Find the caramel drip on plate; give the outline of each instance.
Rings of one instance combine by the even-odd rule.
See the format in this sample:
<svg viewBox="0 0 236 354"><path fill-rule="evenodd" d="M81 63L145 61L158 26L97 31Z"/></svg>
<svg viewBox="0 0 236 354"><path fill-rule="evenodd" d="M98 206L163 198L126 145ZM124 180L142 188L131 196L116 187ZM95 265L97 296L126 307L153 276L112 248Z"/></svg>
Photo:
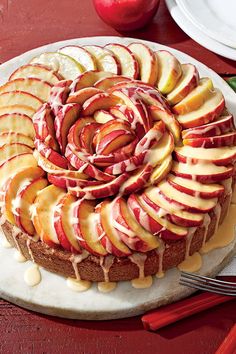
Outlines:
<svg viewBox="0 0 236 354"><path fill-rule="evenodd" d="M178 265L178 269L181 271L192 272L196 272L201 268L202 264L202 259L201 255L197 252L196 252L191 256L190 256Z"/></svg>
<svg viewBox="0 0 236 354"><path fill-rule="evenodd" d="M185 256L185 260L190 256L190 252L192 240L194 235L197 228L196 227L192 227L190 228L189 229L188 234L186 238L186 243Z"/></svg>
<svg viewBox="0 0 236 354"><path fill-rule="evenodd" d="M139 270L139 277L135 279L131 280L131 283L134 288L147 288L151 286L152 284L152 276L147 276L145 277L144 271L145 263L147 256L146 254L138 253L134 253L133 255L129 256L129 259L135 264L136 264Z"/></svg>
<svg viewBox="0 0 236 354"><path fill-rule="evenodd" d="M165 250L166 246L165 248L165 244L160 238L159 243L160 241L160 245L156 251L156 252L158 255L158 272L156 273L156 277L159 278L160 278L164 277L163 266L163 259Z"/></svg>
<svg viewBox="0 0 236 354"><path fill-rule="evenodd" d="M114 261L114 257L110 255L105 257L100 257L100 266L102 267L104 276L104 281L102 282L98 282L97 286L99 291L105 293L109 292L115 289L116 287L116 282L110 282L109 279L109 272L112 265Z"/></svg>
<svg viewBox="0 0 236 354"><path fill-rule="evenodd" d="M14 258L17 262L22 263L26 262L27 260L23 255L22 253L17 250L14 252Z"/></svg>
<svg viewBox="0 0 236 354"><path fill-rule="evenodd" d="M27 269L24 274L24 279L27 285L31 287L33 287L37 285L41 282L41 274L38 265L34 264L34 265Z"/></svg>
<svg viewBox="0 0 236 354"><path fill-rule="evenodd" d="M89 254L88 252L84 250L82 253L77 255L73 254L71 256L69 260L70 260L75 273L76 280L81 280L79 272L78 265L80 263L85 259L87 258Z"/></svg>
<svg viewBox="0 0 236 354"><path fill-rule="evenodd" d="M73 278L67 278L66 283L69 289L70 289L75 292L82 292L88 290L91 286L92 283L90 281L82 280L77 280Z"/></svg>

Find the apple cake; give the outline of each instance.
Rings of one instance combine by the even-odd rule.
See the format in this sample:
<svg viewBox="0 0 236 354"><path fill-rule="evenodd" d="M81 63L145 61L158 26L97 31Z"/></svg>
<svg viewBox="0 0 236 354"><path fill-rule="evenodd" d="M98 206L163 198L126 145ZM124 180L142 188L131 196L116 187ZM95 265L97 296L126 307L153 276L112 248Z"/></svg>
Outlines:
<svg viewBox="0 0 236 354"><path fill-rule="evenodd" d="M102 47L94 45L80 46L72 45L64 47L55 52L44 52L13 72L8 81L0 89L0 152L1 224L6 237L11 244L19 249L24 256L51 271L69 277L92 281L113 281L128 280L161 273L176 266L202 247L213 234L226 215L230 203L234 181L234 167L236 156L236 135L233 116L226 110L224 98L220 90L214 87L211 78L200 78L196 67L188 63L181 64L174 55L165 50L154 51L142 43L134 42L127 46L112 43Z"/></svg>

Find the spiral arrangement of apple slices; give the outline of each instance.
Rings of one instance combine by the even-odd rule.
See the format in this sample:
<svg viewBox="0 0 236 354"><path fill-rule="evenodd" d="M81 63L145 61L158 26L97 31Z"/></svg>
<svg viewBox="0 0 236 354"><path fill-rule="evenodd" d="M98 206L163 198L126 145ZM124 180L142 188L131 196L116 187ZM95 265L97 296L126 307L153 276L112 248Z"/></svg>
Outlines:
<svg viewBox="0 0 236 354"><path fill-rule="evenodd" d="M160 244L186 240L187 236L194 233L197 227L206 227L209 223L209 213L219 209L220 202L231 191L236 155L236 135L233 118L227 111L222 93L213 87L212 81L206 77L200 79L196 67L191 64L182 64L170 53L164 50L154 52L143 43L132 43L128 47L118 44L109 44L104 47L94 46L67 46L54 53L44 53L32 59L30 63L17 69L0 89L0 179L2 210L7 220L30 236L38 234L42 242L52 247L61 247L68 251L80 254L84 249L93 255L103 257L110 254L119 257L128 257L134 252L145 252L159 248Z"/></svg>

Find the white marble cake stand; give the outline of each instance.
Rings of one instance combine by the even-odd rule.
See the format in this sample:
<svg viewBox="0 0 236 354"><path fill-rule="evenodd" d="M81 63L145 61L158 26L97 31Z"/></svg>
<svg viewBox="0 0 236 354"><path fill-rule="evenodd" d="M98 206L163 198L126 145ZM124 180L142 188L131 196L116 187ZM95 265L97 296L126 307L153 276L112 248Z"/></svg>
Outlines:
<svg viewBox="0 0 236 354"><path fill-rule="evenodd" d="M0 297L25 308L47 314L69 318L91 320L99 320L129 317L143 313L148 310L164 304L172 302L185 297L192 293L192 290L178 285L179 273L177 269L173 269L167 272L165 277L161 279L154 278L154 282L151 288L145 289L134 289L129 282L120 282L115 290L110 293L105 294L98 291L95 284L87 291L83 293L76 293L67 288L65 278L52 274L41 268L42 278L42 282L38 285L32 288L27 286L23 278L25 270L29 268L31 262L19 263L13 258L14 249L4 249L0 241L0 262L1 266L0 279ZM137 41L137 39L122 38L116 37L90 37L59 42L38 48L28 52L5 63L0 68L0 84L5 82L13 71L18 67L26 63L32 58L42 52L49 51L54 51L63 46L70 44L86 45L91 44L98 44L103 45L107 43L114 42L122 43L126 45L133 41ZM215 73L204 65L187 55L176 50L151 42L140 41L147 44L154 50L162 49L166 49L172 52L181 62L192 63L196 66L199 71L201 76L207 76L212 78L215 86L221 89L226 99L226 104L231 113L236 113L236 105L235 94L225 82ZM233 257L236 240L226 247L213 251L203 257L203 264L200 273L215 276L229 261Z"/></svg>

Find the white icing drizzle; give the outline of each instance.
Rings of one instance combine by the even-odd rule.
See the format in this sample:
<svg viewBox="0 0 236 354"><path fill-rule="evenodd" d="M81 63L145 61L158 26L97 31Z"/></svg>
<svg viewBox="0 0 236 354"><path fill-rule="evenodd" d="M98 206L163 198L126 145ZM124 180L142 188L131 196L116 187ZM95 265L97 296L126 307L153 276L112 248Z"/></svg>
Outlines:
<svg viewBox="0 0 236 354"><path fill-rule="evenodd" d="M31 239L29 238L28 237L26 242L28 253L32 261L35 262L33 254L30 246L31 242Z"/></svg>
<svg viewBox="0 0 236 354"><path fill-rule="evenodd" d="M17 237L21 232L21 230L15 226L13 226L12 229L12 236L14 240L16 247L21 254L21 250L20 247L18 243Z"/></svg>
<svg viewBox="0 0 236 354"><path fill-rule="evenodd" d="M158 256L158 263L159 263L158 267L158 271L156 275L157 278L162 278L164 276L163 267L163 258L165 250L166 246L165 248L165 244L160 238L159 240L159 246L156 251L156 252Z"/></svg>
<svg viewBox="0 0 236 354"><path fill-rule="evenodd" d="M98 282L97 287L99 291L103 293L107 293L112 291L116 288L117 284L116 282L110 282L104 281L106 282Z"/></svg>
<svg viewBox="0 0 236 354"><path fill-rule="evenodd" d="M37 285L41 282L41 274L38 265L34 264L34 265L27 269L24 274L24 280L28 286L33 287Z"/></svg>
<svg viewBox="0 0 236 354"><path fill-rule="evenodd" d="M90 281L82 280L76 280L73 278L67 278L66 283L69 289L70 289L75 292L82 292L88 290L91 286L92 283Z"/></svg>
<svg viewBox="0 0 236 354"><path fill-rule="evenodd" d="M110 255L109 256L103 257L101 255L100 260L100 266L102 267L104 276L104 280L105 282L109 282L109 272L112 265L114 261L114 256Z"/></svg>
<svg viewBox="0 0 236 354"><path fill-rule="evenodd" d="M221 206L219 202L215 207L214 209L214 213L216 217L216 221L214 233L216 233L218 229L220 219L221 213Z"/></svg>
<svg viewBox="0 0 236 354"><path fill-rule="evenodd" d="M185 258L186 260L189 257L190 253L191 245L193 237L197 228L198 227L192 227L190 228L189 229L188 234L186 238L186 243Z"/></svg>
<svg viewBox="0 0 236 354"><path fill-rule="evenodd" d="M84 251L80 254L72 254L69 260L70 260L75 273L76 280L81 280L79 272L78 265L80 263L85 259L88 257L89 253L85 250L82 250Z"/></svg>
<svg viewBox="0 0 236 354"><path fill-rule="evenodd" d="M24 257L22 253L17 250L15 250L14 254L14 258L17 262L22 263L26 262L26 258Z"/></svg>
<svg viewBox="0 0 236 354"><path fill-rule="evenodd" d="M3 247L7 249L13 248L13 247L8 241L4 236L4 238L2 244Z"/></svg>
<svg viewBox="0 0 236 354"><path fill-rule="evenodd" d="M208 229L211 221L211 219L209 215L210 214L205 214L203 224L202 226L204 227L204 232L202 244L202 248L204 246L206 242L206 238L208 233Z"/></svg>

